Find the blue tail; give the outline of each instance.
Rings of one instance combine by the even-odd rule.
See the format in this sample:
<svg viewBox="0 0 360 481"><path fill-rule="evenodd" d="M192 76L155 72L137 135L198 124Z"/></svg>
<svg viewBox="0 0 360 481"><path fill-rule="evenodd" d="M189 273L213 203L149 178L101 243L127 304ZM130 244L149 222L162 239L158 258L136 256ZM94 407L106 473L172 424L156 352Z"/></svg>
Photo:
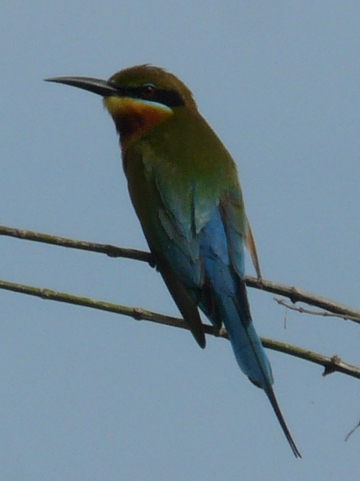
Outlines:
<svg viewBox="0 0 360 481"><path fill-rule="evenodd" d="M279 407L272 387L273 379L270 363L252 321L244 279L238 274L244 272L244 252L239 260L239 265L234 266L229 250L228 240L220 213L217 208L214 214L201 232L200 243L200 253L205 273L205 287L199 304L214 325L218 327L223 323L226 329L238 364L241 369L255 385L263 389L267 395L285 435L296 457L301 457L288 429Z"/></svg>

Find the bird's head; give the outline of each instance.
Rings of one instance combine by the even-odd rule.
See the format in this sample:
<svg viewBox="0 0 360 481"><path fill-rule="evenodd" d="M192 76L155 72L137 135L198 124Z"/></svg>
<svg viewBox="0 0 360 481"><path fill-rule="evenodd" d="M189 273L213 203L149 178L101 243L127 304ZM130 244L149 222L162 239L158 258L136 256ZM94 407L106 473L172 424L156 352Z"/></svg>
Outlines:
<svg viewBox="0 0 360 481"><path fill-rule="evenodd" d="M95 93L104 97L104 104L114 121L120 136L121 143L123 148L158 124L170 118L180 109L196 110L196 105L190 90L174 75L160 68L145 64L132 67L117 72L107 80L85 77L56 77L45 80L73 86Z"/></svg>

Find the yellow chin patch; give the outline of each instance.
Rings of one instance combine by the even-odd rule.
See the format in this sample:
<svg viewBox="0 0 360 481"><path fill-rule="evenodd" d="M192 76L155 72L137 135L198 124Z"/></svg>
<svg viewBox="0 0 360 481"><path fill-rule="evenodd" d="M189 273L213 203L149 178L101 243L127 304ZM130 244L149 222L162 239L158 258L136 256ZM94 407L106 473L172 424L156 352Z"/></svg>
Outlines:
<svg viewBox="0 0 360 481"><path fill-rule="evenodd" d="M122 147L126 145L140 137L145 133L158 124L173 115L172 109L162 104L135 98L110 96L103 99L104 105L114 120L117 130L120 135L120 139Z"/></svg>

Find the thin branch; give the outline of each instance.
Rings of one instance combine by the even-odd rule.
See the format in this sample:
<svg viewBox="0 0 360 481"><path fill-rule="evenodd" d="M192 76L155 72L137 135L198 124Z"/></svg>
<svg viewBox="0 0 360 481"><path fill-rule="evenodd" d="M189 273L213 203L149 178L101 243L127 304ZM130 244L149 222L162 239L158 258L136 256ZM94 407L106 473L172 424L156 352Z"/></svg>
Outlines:
<svg viewBox="0 0 360 481"><path fill-rule="evenodd" d="M154 264L154 259L150 253L128 248L121 248L113 245L96 243L78 240L36 232L28 230L8 227L4 226L0 226L0 235L26 240L75 249L106 254L108 256L114 258L120 257L137 260L149 263L152 267Z"/></svg>
<svg viewBox="0 0 360 481"><path fill-rule="evenodd" d="M120 248L112 245L80 241L22 229L0 226L0 235L9 236L16 238L23 239L71 248L94 252L103 253L111 257L122 257L147 262L152 266L156 265L150 253L133 249ZM256 277L246 276L246 284L250 287L262 290L289 298L292 303L301 302L326 310L342 318L348 319L354 322L360 323L360 311L328 299L302 290L296 287L277 283L269 280L254 278Z"/></svg>
<svg viewBox="0 0 360 481"><path fill-rule="evenodd" d="M297 312L324 317L331 317L338 318L340 317L345 320L350 320L360 324L360 320L356 317L350 316L343 316L339 314L335 314L327 311L321 310L316 310L304 308L304 307L291 304L283 299L274 297L272 298L280 305L289 309Z"/></svg>
<svg viewBox="0 0 360 481"><path fill-rule="evenodd" d="M38 297L42 299L51 300L87 307L109 312L120 314L131 317L136 320L145 320L182 329L190 330L183 319L164 315L140 308L134 308L111 303L73 295L48 289L44 289L26 285L4 281L0 281L0 289L6 290ZM360 379L360 368L344 362L337 356L328 357L296 346L266 338L261 338L264 347L291 355L292 356L320 365L324 367L324 376L336 371ZM226 331L222 329L220 332L210 325L204 325L205 332L209 335L220 337L227 338Z"/></svg>
<svg viewBox="0 0 360 481"><path fill-rule="evenodd" d="M298 288L294 286L290 286L263 279L258 279L250 276L246 276L246 282L247 286L263 290L272 293L281 295L290 299L292 303L301 302L326 310L335 314L342 318L347 318L355 322L360 323L360 311L339 303L327 298L316 295Z"/></svg>
<svg viewBox="0 0 360 481"><path fill-rule="evenodd" d="M349 437L360 427L360 420L355 427L346 435L345 440L346 441L348 441Z"/></svg>

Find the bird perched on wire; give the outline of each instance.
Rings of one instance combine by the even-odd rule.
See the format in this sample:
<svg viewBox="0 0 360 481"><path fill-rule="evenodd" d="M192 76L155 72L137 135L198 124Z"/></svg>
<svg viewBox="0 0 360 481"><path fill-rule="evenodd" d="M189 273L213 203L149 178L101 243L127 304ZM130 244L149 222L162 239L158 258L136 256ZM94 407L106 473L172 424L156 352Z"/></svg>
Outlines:
<svg viewBox="0 0 360 481"><path fill-rule="evenodd" d="M270 364L252 321L245 285L244 248L249 247L258 275L260 271L254 242L246 216L242 194L234 161L220 140L199 112L190 90L174 75L160 68L148 65L141 65L119 71L107 80L85 77L59 77L46 80L82 88L102 96L106 108L112 117L119 135L124 169L132 202L157 266L172 296L198 344L205 348L205 335L198 308L202 310L216 328L225 326L237 361L241 369L254 384L265 391L295 456L301 457L282 415L273 390L273 378Z"/></svg>

